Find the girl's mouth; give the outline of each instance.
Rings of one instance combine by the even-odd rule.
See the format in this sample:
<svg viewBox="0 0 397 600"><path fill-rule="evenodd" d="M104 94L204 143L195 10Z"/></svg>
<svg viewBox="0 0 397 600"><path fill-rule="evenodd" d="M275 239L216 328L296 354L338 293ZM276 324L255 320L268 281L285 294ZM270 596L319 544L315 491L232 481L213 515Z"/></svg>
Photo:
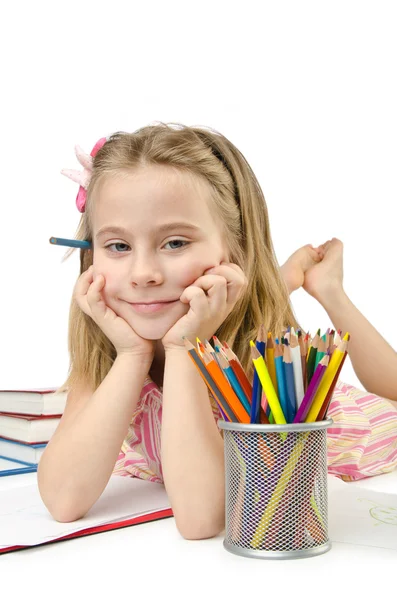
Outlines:
<svg viewBox="0 0 397 600"><path fill-rule="evenodd" d="M157 302L149 303L130 303L130 307L131 306L135 312L142 314L147 314L159 312L166 309L180 301L178 300L180 299L172 301Z"/></svg>

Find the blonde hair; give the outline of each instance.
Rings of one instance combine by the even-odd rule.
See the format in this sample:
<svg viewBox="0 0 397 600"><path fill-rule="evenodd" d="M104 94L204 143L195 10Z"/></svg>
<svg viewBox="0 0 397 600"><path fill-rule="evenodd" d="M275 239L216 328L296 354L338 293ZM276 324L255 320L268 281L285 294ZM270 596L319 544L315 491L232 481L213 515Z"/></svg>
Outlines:
<svg viewBox="0 0 397 600"><path fill-rule="evenodd" d="M259 326L264 323L266 329L278 335L286 325L298 326L291 307L288 293L279 269L272 244L267 208L261 188L250 166L239 150L226 138L215 130L181 125L161 123L144 127L133 133L114 133L98 152L93 160L93 173L87 193L86 211L82 216L76 234L76 239L92 241L93 191L104 177L147 165L164 165L203 179L209 183L215 208L223 224L229 251L229 260L241 267L249 282L245 292L216 333L217 337L230 345L250 378L253 372L249 341L256 338ZM70 310L68 343L70 356L70 365L68 377L61 390L69 389L82 382L96 389L107 375L116 357L115 348L94 321L83 312L72 297ZM92 264L92 251L80 250L80 274ZM74 251L69 250L65 258Z"/></svg>

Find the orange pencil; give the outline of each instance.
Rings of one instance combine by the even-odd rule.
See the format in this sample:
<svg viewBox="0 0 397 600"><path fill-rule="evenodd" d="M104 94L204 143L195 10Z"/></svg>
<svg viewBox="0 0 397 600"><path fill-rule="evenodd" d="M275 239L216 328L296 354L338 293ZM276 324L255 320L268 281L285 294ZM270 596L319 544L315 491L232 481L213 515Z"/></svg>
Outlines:
<svg viewBox="0 0 397 600"><path fill-rule="evenodd" d="M233 411L237 418L238 422L248 424L250 421L250 417L237 396L217 363L209 353L205 352L203 356L203 361L205 366L213 379L220 390L226 401Z"/></svg>
<svg viewBox="0 0 397 600"><path fill-rule="evenodd" d="M229 421L237 422L238 420L231 407L227 403L216 383L211 376L200 357L199 353L191 342L186 338L184 338L184 344L192 361L195 365L204 381L224 414Z"/></svg>

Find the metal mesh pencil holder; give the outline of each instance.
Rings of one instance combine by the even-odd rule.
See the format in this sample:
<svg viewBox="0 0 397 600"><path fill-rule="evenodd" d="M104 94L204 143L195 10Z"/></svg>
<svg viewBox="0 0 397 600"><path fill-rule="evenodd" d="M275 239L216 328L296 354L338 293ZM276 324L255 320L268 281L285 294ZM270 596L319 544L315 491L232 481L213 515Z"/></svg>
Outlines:
<svg viewBox="0 0 397 600"><path fill-rule="evenodd" d="M332 423L332 419L320 422L282 425L248 425L222 421L218 424L224 431L226 490L226 525L224 547L229 551L242 556L275 559L303 558L321 554L332 548L328 535L327 457L326 430Z"/></svg>

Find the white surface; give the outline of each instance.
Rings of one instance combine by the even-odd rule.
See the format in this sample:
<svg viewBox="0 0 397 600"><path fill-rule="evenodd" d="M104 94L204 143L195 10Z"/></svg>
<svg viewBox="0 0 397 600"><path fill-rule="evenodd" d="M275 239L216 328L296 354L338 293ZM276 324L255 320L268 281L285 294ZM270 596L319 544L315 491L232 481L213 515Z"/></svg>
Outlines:
<svg viewBox="0 0 397 600"><path fill-rule="evenodd" d="M248 559L233 555L223 548L223 537L200 541L183 540L175 528L174 518L115 531L34 548L0 556L1 586L12 585L18 592L16 598L42 599L80 597L94 598L130 596L145 593L145 598L171 597L176 598L246 598L311 599L328 598L330 590L339 590L340 598L376 598L390 589L394 595L397 551L336 543L328 553L314 558L283 561ZM350 485L397 494L397 471L388 474L354 483ZM34 481L35 473L7 479L0 488L22 485L28 481Z"/></svg>

